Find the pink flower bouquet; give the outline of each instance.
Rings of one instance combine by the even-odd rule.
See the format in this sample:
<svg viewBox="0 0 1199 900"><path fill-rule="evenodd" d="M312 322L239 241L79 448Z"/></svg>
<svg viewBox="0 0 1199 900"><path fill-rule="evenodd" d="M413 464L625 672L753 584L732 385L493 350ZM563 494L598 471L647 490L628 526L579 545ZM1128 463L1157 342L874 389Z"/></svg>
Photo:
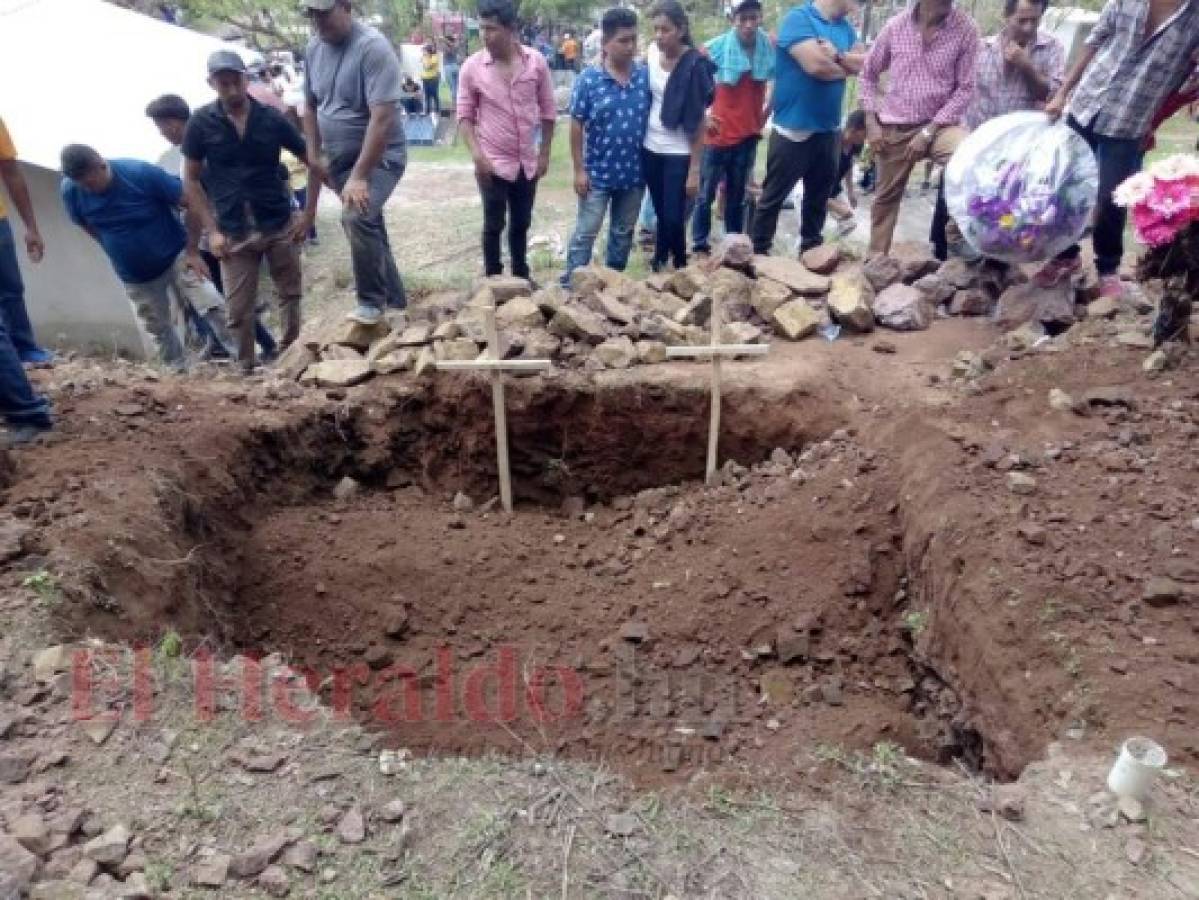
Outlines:
<svg viewBox="0 0 1199 900"><path fill-rule="evenodd" d="M1161 160L1122 183L1113 193L1114 202L1129 209L1137 239L1153 248L1171 244L1191 223L1199 221L1199 157L1180 154Z"/></svg>

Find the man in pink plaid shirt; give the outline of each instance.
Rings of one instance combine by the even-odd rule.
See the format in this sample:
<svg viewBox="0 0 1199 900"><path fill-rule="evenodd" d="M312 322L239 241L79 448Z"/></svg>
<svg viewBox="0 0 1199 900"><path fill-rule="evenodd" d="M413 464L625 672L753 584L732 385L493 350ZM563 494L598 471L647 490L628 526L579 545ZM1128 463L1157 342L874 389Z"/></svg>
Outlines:
<svg viewBox="0 0 1199 900"><path fill-rule="evenodd" d="M929 158L944 165L967 133L961 124L974 92L976 60L980 43L978 31L969 16L948 0L920 0L890 20L883 28L865 60L860 79L862 104L867 120L867 135L878 162L878 187L872 209L870 252L888 254L910 172L917 162ZM964 247L955 222L948 223L948 238L954 248ZM885 94L880 95L880 77L888 72L888 85Z"/></svg>

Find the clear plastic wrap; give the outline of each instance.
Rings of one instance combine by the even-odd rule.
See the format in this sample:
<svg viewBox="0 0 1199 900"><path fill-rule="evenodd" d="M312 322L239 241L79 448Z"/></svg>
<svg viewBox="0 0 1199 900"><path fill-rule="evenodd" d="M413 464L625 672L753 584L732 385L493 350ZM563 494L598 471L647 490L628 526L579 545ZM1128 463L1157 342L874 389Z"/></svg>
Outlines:
<svg viewBox="0 0 1199 900"><path fill-rule="evenodd" d="M948 209L969 244L985 256L1013 263L1031 263L1050 259L1078 240L1086 229L1096 202L1098 181L1097 161L1086 142L1065 123L1050 124L1044 113L1030 111L1007 114L985 122L962 142L945 170L945 193Z"/></svg>

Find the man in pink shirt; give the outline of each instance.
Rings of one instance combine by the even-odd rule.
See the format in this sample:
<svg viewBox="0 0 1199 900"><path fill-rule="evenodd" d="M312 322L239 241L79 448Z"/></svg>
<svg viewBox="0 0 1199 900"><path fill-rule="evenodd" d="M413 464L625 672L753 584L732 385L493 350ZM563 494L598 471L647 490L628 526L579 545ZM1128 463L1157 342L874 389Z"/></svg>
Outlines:
<svg viewBox="0 0 1199 900"><path fill-rule="evenodd" d="M961 125L974 91L976 60L980 43L978 31L969 16L948 0L919 0L886 23L867 56L860 77L862 105L866 113L867 135L878 162L878 188L872 208L870 251L877 254L889 252L907 182L915 163L927 158L944 165L967 133ZM947 228L951 250L965 251L960 233L951 219ZM889 74L886 94L880 94L880 78L885 71Z"/></svg>
<svg viewBox="0 0 1199 900"><path fill-rule="evenodd" d="M537 182L548 170L556 113L550 73L546 61L537 51L521 45L516 32L517 18L512 0L480 0L478 15L484 48L471 56L460 69L457 105L459 128L472 155L484 209L482 240L486 276L503 274L500 240L507 216L512 275L530 279L527 257L527 240Z"/></svg>

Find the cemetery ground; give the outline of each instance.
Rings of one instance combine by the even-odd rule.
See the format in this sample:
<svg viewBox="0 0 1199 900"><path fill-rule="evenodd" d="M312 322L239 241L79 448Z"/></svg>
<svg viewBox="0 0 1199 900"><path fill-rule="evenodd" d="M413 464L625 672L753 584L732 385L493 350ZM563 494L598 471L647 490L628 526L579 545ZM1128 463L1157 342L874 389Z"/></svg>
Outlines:
<svg viewBox="0 0 1199 900"><path fill-rule="evenodd" d="M1127 307L1088 317L1036 347L1011 343L986 319L939 319L929 330L772 341L767 357L725 364L720 483L703 485L709 383L707 363L668 362L619 370L567 370L506 382L516 513L498 509L490 390L479 375L407 372L343 389L305 388L275 372L247 381L217 367L180 379L141 364L75 358L33 376L52 397L62 426L53 441L5 457L0 548L0 896L590 897L1183 898L1199 896L1199 796L1195 677L1199 664L1199 394L1194 350L1171 354L1166 370L1144 371L1146 311ZM414 300L467 288L476 273L478 209L469 170L448 151L413 163L389 219ZM351 304L334 208L309 259L311 332L331 327ZM1148 803L1117 802L1103 790L1116 745L1139 733L1161 742L1171 758ZM574 206L560 157L544 188L533 233L549 235L538 280L548 281L554 230L563 239Z"/></svg>

